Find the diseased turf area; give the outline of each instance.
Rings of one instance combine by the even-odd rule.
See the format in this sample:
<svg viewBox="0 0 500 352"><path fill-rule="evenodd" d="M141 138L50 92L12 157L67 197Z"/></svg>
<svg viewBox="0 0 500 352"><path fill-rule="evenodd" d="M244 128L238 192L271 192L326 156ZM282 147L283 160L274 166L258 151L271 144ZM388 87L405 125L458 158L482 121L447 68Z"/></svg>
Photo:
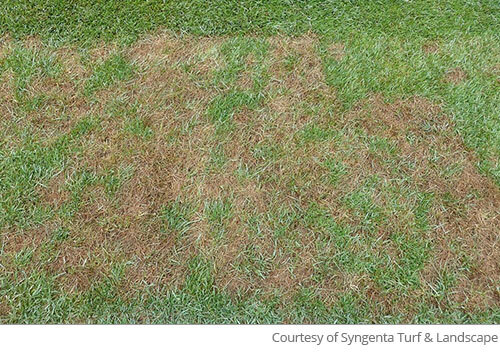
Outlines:
<svg viewBox="0 0 500 352"><path fill-rule="evenodd" d="M53 30L39 28L44 41L10 24L0 46L0 323L500 323L500 40L493 30L496 23L486 14L481 25L447 38L421 34L412 38L369 32L350 35L346 28L338 33L318 33L329 19L312 21L313 31L294 36L235 34L230 24L209 33L234 33L226 36L196 36L159 30L124 45L122 34L108 33L115 41L89 45L71 44L77 32L71 21L61 26L61 44L54 46ZM157 26L137 27L137 34Z"/></svg>

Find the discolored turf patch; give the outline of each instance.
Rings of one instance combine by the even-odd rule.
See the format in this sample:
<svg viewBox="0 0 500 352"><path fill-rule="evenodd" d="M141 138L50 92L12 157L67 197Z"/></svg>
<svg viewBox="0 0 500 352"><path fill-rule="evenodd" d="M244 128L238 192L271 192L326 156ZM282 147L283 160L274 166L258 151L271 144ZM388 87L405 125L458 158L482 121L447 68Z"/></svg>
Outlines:
<svg viewBox="0 0 500 352"><path fill-rule="evenodd" d="M398 151L393 161L384 154L375 157L371 152L362 163L351 167L361 169L373 168L372 173L393 184L396 189L404 186L430 199L424 220L419 210L422 204L413 211L417 238L421 236L432 243L432 260L425 265L453 271L464 271L457 276L458 288L455 292L468 304L480 302L469 302L481 290L482 303L484 307L498 302L498 293L496 289L500 271L498 260L498 240L500 194L497 186L489 179L479 174L476 167L477 161L473 154L466 149L449 119L434 105L424 99L415 98L390 104L382 103L380 96L369 100L370 112L366 119L362 117L360 123L370 134L384 139ZM412 228L406 228L402 222L397 228L390 229L392 233L402 232L413 233ZM424 268L422 278L431 286L436 278L429 277L429 268ZM407 219L390 218L391 227ZM463 284L470 285L468 290L463 288ZM482 244L482 250L477 247L478 243ZM407 196L405 202L413 198Z"/></svg>
<svg viewBox="0 0 500 352"><path fill-rule="evenodd" d="M453 123L440 106L420 96L389 100L375 93L346 110L333 87L325 83L322 54L341 63L348 49L341 43L331 44L320 56L321 42L313 33L297 37L197 38L160 33L146 37L129 48L103 45L85 52L69 48L51 49L8 43L2 50L2 63L8 58L34 59L28 75L3 63L0 89L1 111L8 117L1 130L8 142L1 144L2 156L15 155L0 161L2 175L18 188L15 193L1 187L2 207L12 209L3 219L1 263L9 280L19 280L18 273L41 271L51 276L65 294L90 292L112 276L120 298L130 299L147 288L192 289L194 261L210 274L209 287L235 297L280 297L280 306L316 298L329 307L358 302L375 317L400 314L407 323L423 306L469 312L498 307L499 264L500 192L497 185L477 171L477 156L466 148ZM18 170L31 161L29 154L44 160L25 170L26 177L16 181ZM459 68L447 74L445 80L456 83L467 78ZM43 94L44 98L28 110L25 103ZM25 134L33 135L28 146ZM22 83L19 99L14 96ZM21 195L28 188L31 197Z"/></svg>
<svg viewBox="0 0 500 352"><path fill-rule="evenodd" d="M458 67L448 71L445 76L445 80L448 84L449 83L457 84L467 79L467 75L465 71Z"/></svg>

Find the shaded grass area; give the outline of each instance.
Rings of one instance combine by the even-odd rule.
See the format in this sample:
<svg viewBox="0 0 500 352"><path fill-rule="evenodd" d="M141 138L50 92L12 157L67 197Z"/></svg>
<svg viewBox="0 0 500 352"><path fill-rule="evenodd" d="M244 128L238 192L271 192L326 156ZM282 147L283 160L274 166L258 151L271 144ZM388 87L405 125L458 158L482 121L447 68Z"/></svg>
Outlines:
<svg viewBox="0 0 500 352"><path fill-rule="evenodd" d="M185 0L177 1L151 0L147 1L131 0L117 2L106 0L93 1L83 0L68 2L56 0L5 0L0 11L0 34L8 33L15 37L30 35L40 35L50 41L69 41L90 42L96 39L108 40L118 38L125 41L133 41L142 33L161 27L183 32L206 35L253 33L275 34L279 31L291 34L299 34L311 30L321 33L333 33L337 35L349 35L355 32L362 32L370 35L379 34L395 35L399 37L420 36L429 38L454 36L458 33L479 34L485 32L498 33L500 9L496 0L466 1L462 0L429 2L424 0L402 1L380 0L367 2L346 0L283 1L279 0L264 1L242 0L221 1Z"/></svg>
<svg viewBox="0 0 500 352"><path fill-rule="evenodd" d="M107 39L132 43L141 32L161 26L203 34L243 33L248 31L301 33L311 28L322 35L195 37L158 32L128 46L105 44L88 47L54 47L35 40L3 42L0 53L0 160L0 321L16 323L413 323L499 323L500 273L498 258L500 137L499 43L494 2L413 2L409 3L379 2L356 4L349 2L223 2L216 12L206 11L202 2L153 2L125 2L120 9L109 3L8 2L5 10L18 15L2 18L2 28L16 38L37 33L46 41L67 42ZM183 12L185 20L167 20L166 9ZM88 23L95 23L100 31L90 31ZM48 11L41 23L42 5Z"/></svg>

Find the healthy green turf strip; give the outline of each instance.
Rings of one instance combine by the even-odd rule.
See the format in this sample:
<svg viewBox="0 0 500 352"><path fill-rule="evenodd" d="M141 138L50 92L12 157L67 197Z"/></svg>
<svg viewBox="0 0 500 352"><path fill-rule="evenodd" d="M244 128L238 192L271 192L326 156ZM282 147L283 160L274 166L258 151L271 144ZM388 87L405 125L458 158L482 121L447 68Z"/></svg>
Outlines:
<svg viewBox="0 0 500 352"><path fill-rule="evenodd" d="M96 39L108 40L118 38L127 41L134 40L139 34L161 27L178 31L206 35L253 33L272 34L278 32L296 34L311 30L319 33L341 35L351 35L357 32L389 35L433 38L438 37L451 37L459 33L479 34L486 32L500 32L499 14L500 6L497 0L466 1L462 0L448 1L437 1L417 0L412 1L382 0L375 1L317 0L210 0L125 0L121 1L103 0L79 0L75 1L53 0L3 0L0 9L0 34L8 33L16 38L28 35L39 35L51 41L69 41L90 42Z"/></svg>

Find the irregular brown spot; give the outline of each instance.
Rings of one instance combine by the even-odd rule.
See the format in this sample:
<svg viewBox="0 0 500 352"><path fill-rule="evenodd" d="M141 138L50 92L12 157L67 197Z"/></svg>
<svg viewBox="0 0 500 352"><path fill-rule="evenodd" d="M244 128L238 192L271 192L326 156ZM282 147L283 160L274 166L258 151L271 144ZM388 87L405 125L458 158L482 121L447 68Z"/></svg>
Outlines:
<svg viewBox="0 0 500 352"><path fill-rule="evenodd" d="M0 77L0 114L3 118L3 123L11 122L14 115L14 111L16 104L14 94L11 83L13 78L8 74L3 73Z"/></svg>
<svg viewBox="0 0 500 352"><path fill-rule="evenodd" d="M30 35L23 40L23 43L25 47L35 51L39 51L40 50L44 47L44 43L42 41L40 37L34 35Z"/></svg>
<svg viewBox="0 0 500 352"><path fill-rule="evenodd" d="M81 81L89 74L73 48L58 49L58 57L65 69L60 78L35 80L27 91L34 95L44 90L50 95L43 109L30 113L29 119L48 135L63 135L85 117L98 115L101 125L75 141L78 152L70 157L68 169L50 181L41 193L41 202L57 212L71 200L65 184L74 171L85 171L100 176L129 167L132 172L114 194L101 182L85 186L74 218L55 218L36 228L16 231L5 237L5 252L12 254L30 246L36 249L34 263L42 264L39 258L55 229L63 225L70 231L67 239L54 244L53 258L43 263L43 269L55 275L65 291L84 291L109 274L116 263L127 263L121 290L130 295L147 286L181 287L188 271L187 262L197 254L213 262L216 286L234 292L281 292L288 303L301 287L313 287L328 304L348 292L364 295L387 311L398 309L409 314L414 308L406 297L398 297L397 291L384 292L368 269L347 270L338 263L319 263L322 257L335 258L341 250L334 240L321 249L318 244L334 236L307 211L312 205L321 209L323 217L349 229L370 244L356 243L347 249L355 254L368 249L388 258L397 266L402 252L391 238L395 233L430 242L432 249L420 275L423 282L420 288L409 289L414 301L428 299L428 285L437 285L441 267L457 274L454 302L462 302L469 310L498 304L499 254L500 199L498 187L476 170L477 158L464 146L450 119L431 101L418 97L388 102L381 96L371 96L346 113L339 109L334 90L326 84L317 48L318 40L313 34L292 38L282 36L270 37L269 81L258 108L242 107L232 115L231 128L221 136L205 111L218 92L205 83L220 63L216 52L223 39L177 36L159 32L138 42L123 53L140 68L131 80L102 90L89 99L82 95ZM190 205L188 229L181 235L167 226L162 216L164 207L177 201ZM345 198L358 191L370 183L369 193L361 195L382 213L374 229L364 225L367 212L346 204ZM222 220L223 235L217 239L205 208L208 201L230 201L230 216ZM419 200L417 194L433 194L427 217L428 226L416 231L414 209ZM153 132L146 138L126 132L124 127L133 119L139 119ZM347 170L333 183L325 160L340 160ZM91 59L101 60L117 49L104 44L91 52ZM220 145L224 153L223 167L211 167L212 151ZM251 77L244 75L230 88L250 89ZM329 53L338 61L344 56L344 45L334 44ZM12 88L1 83L0 92L2 102L11 100ZM300 58L292 68L285 64L290 55ZM62 112L70 117L66 123L52 118ZM458 79L449 78L453 83L467 78L459 68ZM473 264L462 270L465 255ZM310 141L302 137L307 129L312 130ZM319 264L326 266L324 276L319 276ZM253 66L255 58L248 56L247 66ZM8 104L0 104L0 110L11 109ZM12 268L6 259L4 266Z"/></svg>
<svg viewBox="0 0 500 352"><path fill-rule="evenodd" d="M329 53L334 59L338 61L342 60L345 55L345 47L343 43L334 43L330 45L328 49Z"/></svg>
<svg viewBox="0 0 500 352"><path fill-rule="evenodd" d="M142 141L136 137L125 135L122 129L124 116L117 116L103 120L99 132L86 136L85 147L74 167L101 174L106 170L116 170L126 164L133 168L133 175L117 193L114 203L101 186L91 187L85 190L80 208L72 221L76 226L71 228L75 241L65 241L60 247L60 254L57 260L51 267L51 271L66 273L57 279L68 290L84 290L110 272L111 263L117 261L131 261L131 265L127 266L124 284L129 288L134 289L145 284L158 284L180 285L186 273L184 265L180 266L176 263L186 263L197 251L194 245L196 237L210 237L196 218L204 205L198 203L197 195L199 191L208 195L213 192L209 183L202 180L213 126L198 124L191 135L178 135L173 143L164 139L169 132L179 130L189 119L198 119L213 95L190 81L179 65L205 50L216 45L217 41L209 39L199 42L165 36L157 36L140 42L125 54L132 58L141 58L149 62L136 62L144 68L127 84L108 88L97 94L97 100L86 113L104 117L113 96L125 97L124 114L130 101L140 107L136 113L154 132L152 140ZM163 207L182 195L185 202L191 202L199 208L193 215L193 225L183 239L177 239L175 233L165 232L158 217ZM51 187L47 197L53 199L61 187ZM188 174L199 175L189 180Z"/></svg>
<svg viewBox="0 0 500 352"><path fill-rule="evenodd" d="M439 47L438 43L431 41L432 42L428 42L422 45L422 49L425 54L435 54L439 52Z"/></svg>
<svg viewBox="0 0 500 352"><path fill-rule="evenodd" d="M51 179L46 186L42 189L41 194L41 198L42 202L51 206L52 207L58 208L62 205L69 200L69 193L65 187L65 183L66 181L64 173L60 173Z"/></svg>
<svg viewBox="0 0 500 352"><path fill-rule="evenodd" d="M11 312L11 309L9 305L7 304L6 299L7 298L3 297L1 298L0 299L0 322L2 322L3 318L8 317L8 316Z"/></svg>
<svg viewBox="0 0 500 352"><path fill-rule="evenodd" d="M458 67L448 71L445 76L445 80L448 84L449 83L457 84L467 79L467 75L465 71L462 69Z"/></svg>
<svg viewBox="0 0 500 352"><path fill-rule="evenodd" d="M389 139L396 143L402 163L410 161L411 169L403 165L400 171L409 176L414 188L426 192L430 192L443 198L434 205L430 214L432 231L426 235L434 242L435 248L431 265L439 267L439 262L443 265L459 265L456 254L450 253L449 246L456 238L461 239L463 246L462 250L474 259L477 268L461 277L457 294L472 309L478 305L484 307L498 302L494 281L500 280L500 263L497 259L500 255L500 190L490 179L480 174L476 168L477 158L464 145L461 139L456 133L452 123L441 111L439 107L424 99L414 98L396 102L392 104L384 103L380 97L375 97L368 101L369 114L358 110L351 118L365 127L369 133ZM392 171L368 155L362 165L356 162L352 167L372 172L390 180ZM446 174L450 167L458 170L451 174ZM390 219L391 224L397 224L399 219ZM438 160L432 161L436 152L439 156ZM474 295L476 302L466 298ZM446 203L449 197L455 203ZM476 300L481 296L481 304ZM423 280L434 280L428 277Z"/></svg>
<svg viewBox="0 0 500 352"><path fill-rule="evenodd" d="M333 89L327 86L325 82L320 58L317 52L318 39L312 33L304 36L296 38L284 38L280 37L271 39L273 60L270 69L272 78L270 84L271 98L269 104L270 112L278 114L279 119L288 119L282 122L290 125L288 127L298 130L306 121L304 119L292 121L294 117L296 109L302 103L314 103L319 104L327 99L330 103L335 100L335 95ZM299 62L291 73L284 67L283 62L290 53L298 54ZM283 132L292 132L284 130Z"/></svg>

